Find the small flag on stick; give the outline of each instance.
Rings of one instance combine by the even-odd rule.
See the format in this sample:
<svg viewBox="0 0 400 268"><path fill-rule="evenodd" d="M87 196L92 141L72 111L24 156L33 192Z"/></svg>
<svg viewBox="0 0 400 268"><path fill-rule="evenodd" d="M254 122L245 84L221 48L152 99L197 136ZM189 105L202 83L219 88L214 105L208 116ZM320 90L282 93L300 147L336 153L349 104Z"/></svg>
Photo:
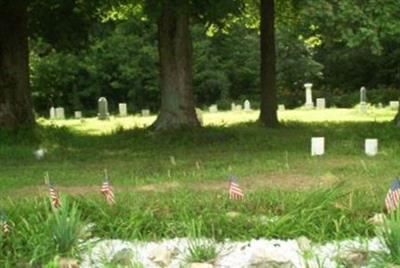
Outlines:
<svg viewBox="0 0 400 268"><path fill-rule="evenodd" d="M244 194L242 190L239 186L235 177L231 177L230 181L229 190L229 198L232 199L236 200L240 200L244 198Z"/></svg>
<svg viewBox="0 0 400 268"><path fill-rule="evenodd" d="M108 178L107 170L104 171L105 175L105 179L103 183L101 188L101 192L104 196L106 200L109 205L112 205L116 203L115 200L114 193Z"/></svg>
<svg viewBox="0 0 400 268"><path fill-rule="evenodd" d="M396 210L399 204L400 192L400 183L399 179L396 178L392 183L390 188L387 193L385 200L385 202L386 208L388 212L392 212L392 211Z"/></svg>
<svg viewBox="0 0 400 268"><path fill-rule="evenodd" d="M1 215L0 219L0 223L1 231L4 235L8 235L10 232L10 227L8 223L7 217L5 215Z"/></svg>
<svg viewBox="0 0 400 268"><path fill-rule="evenodd" d="M58 191L57 190L54 185L50 182L48 173L46 173L45 181L48 186L50 199L51 199L52 206L55 208L59 208L61 204L61 203Z"/></svg>

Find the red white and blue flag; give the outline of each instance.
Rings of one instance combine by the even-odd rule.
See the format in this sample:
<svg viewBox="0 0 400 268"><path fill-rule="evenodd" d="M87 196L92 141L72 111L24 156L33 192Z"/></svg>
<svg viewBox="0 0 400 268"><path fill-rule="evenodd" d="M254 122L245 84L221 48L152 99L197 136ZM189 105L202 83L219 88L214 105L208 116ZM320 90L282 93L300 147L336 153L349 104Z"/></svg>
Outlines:
<svg viewBox="0 0 400 268"><path fill-rule="evenodd" d="M105 179L102 185L101 189L101 193L104 195L105 199L109 205L112 205L116 203L115 201L115 197L113 191L113 190L110 183L108 178L107 171L105 171Z"/></svg>
<svg viewBox="0 0 400 268"><path fill-rule="evenodd" d="M232 199L236 200L240 200L244 198L244 195L243 190L242 190L237 182L237 180L235 177L231 177L229 187L229 198Z"/></svg>
<svg viewBox="0 0 400 268"><path fill-rule="evenodd" d="M396 178L392 183L390 188L387 193L385 200L385 205L388 212L392 212L392 211L396 210L399 204L400 194L400 183L399 179Z"/></svg>
<svg viewBox="0 0 400 268"><path fill-rule="evenodd" d="M52 205L55 208L59 208L61 205L61 203L58 191L57 190L54 185L49 182L48 183L49 193Z"/></svg>

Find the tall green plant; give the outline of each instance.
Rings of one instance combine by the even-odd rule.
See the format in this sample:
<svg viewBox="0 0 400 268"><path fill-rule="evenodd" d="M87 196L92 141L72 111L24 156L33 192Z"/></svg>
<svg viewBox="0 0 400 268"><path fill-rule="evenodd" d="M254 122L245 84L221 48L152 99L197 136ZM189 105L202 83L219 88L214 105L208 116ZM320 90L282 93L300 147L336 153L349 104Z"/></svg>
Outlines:
<svg viewBox="0 0 400 268"><path fill-rule="evenodd" d="M65 198L62 203L62 206L56 210L55 210L53 214L50 214L46 224L52 238L52 241L58 253L62 256L66 256L73 255L78 248L79 239L86 237L85 236L84 227L84 223L81 219L81 214L77 207L76 203L71 203Z"/></svg>
<svg viewBox="0 0 400 268"><path fill-rule="evenodd" d="M383 242L389 250L388 261L396 265L400 265L400 212L398 208L397 210L391 213L386 219L383 227L381 231L381 235Z"/></svg>

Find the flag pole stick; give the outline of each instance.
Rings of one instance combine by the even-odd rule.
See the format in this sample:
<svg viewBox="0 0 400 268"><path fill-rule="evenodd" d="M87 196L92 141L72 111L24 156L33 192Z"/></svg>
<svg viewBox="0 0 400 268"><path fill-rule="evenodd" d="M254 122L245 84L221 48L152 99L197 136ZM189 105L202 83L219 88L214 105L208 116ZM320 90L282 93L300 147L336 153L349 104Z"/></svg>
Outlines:
<svg viewBox="0 0 400 268"><path fill-rule="evenodd" d="M49 174L46 170L45 174L44 179L46 185L49 185Z"/></svg>
<svg viewBox="0 0 400 268"><path fill-rule="evenodd" d="M106 168L104 170L105 180L108 181L109 181L108 174L108 172Z"/></svg>

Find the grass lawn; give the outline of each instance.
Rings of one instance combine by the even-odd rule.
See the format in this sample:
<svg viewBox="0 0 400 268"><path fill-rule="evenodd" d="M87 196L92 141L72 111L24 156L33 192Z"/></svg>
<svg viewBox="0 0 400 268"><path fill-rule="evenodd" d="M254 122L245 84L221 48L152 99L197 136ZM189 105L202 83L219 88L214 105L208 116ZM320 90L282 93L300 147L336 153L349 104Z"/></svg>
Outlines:
<svg viewBox="0 0 400 268"><path fill-rule="evenodd" d="M27 133L11 138L5 134L0 134L0 202L15 226L25 226L22 233L40 231L40 224L46 221L48 208L47 191L43 178L46 171L62 193L70 194L77 203L85 221L96 223L96 236L129 239L154 239L188 235L201 224L202 235L219 239L245 239L257 237L271 237L290 238L305 235L316 241L374 235L373 228L366 222L369 217L383 210L383 201L391 180L399 174L400 130L391 123L396 111L371 108L368 115L360 114L357 109L299 110L289 110L278 113L283 125L274 129L267 129L254 123L259 112L224 112L203 114L204 128L199 130L157 134L144 129L156 118L133 116L100 121L94 118L50 122L41 118L36 140L27 139ZM109 209L98 194L106 167L116 192L117 206ZM235 174L246 195L245 202L232 202L227 199L228 177ZM310 140L312 136L324 136L326 140L326 154L321 157L310 157ZM364 153L365 138L379 138L379 154L375 157L367 157ZM18 250L18 245L37 242L16 239L12 247L18 255L34 254ZM36 160L32 152L40 146L48 151L43 160ZM261 216L279 217L276 223L264 225ZM230 211L239 212L239 216L233 220L225 214ZM37 259L49 257L38 254Z"/></svg>
<svg viewBox="0 0 400 268"><path fill-rule="evenodd" d="M43 182L44 173L48 171L53 181L68 192L85 193L100 185L103 178L103 169L107 168L117 191L131 191L162 190L190 186L213 190L226 189L226 180L230 174L236 174L245 189L274 188L310 188L320 185L328 185L333 182L345 180L355 188L376 187L386 189L388 183L398 172L399 131L389 122L394 116L394 112L386 109L372 110L370 115L360 115L357 110L345 109L331 109L323 111L288 110L278 114L283 123L281 127L274 129L266 129L251 122L256 120L258 112L223 112L214 114L204 113L203 118L206 127L196 132L166 133L155 134L141 127L150 124L155 117L143 117L113 118L108 121L100 121L94 118L51 122L41 119L39 121L43 127L39 131L40 144L29 143L17 144L3 136L0 140L0 190L3 197L9 195L15 197L35 194L46 191ZM324 136L326 140L326 155L322 157L310 157L310 140L311 136ZM364 156L364 138L379 138L379 155L373 158ZM39 147L46 148L47 154L43 160L36 160L32 152ZM170 162L173 156L175 163ZM25 139L23 135L19 139Z"/></svg>

